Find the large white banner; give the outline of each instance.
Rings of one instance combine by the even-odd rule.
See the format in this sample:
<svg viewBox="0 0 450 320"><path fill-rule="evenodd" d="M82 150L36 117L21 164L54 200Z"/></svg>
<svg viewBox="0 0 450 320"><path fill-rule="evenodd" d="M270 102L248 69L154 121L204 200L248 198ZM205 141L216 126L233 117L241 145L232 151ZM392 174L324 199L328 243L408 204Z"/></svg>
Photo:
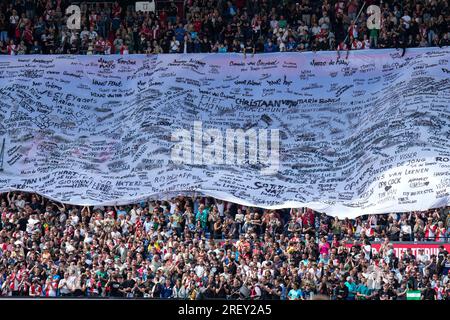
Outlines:
<svg viewBox="0 0 450 320"><path fill-rule="evenodd" d="M0 61L0 180L0 191L19 190L32 191L65 203L85 205L124 204L150 197L164 197L192 191L243 204L271 208L306 206L339 217L353 217L364 214L420 210L447 205L450 199L450 50L436 48L408 49L403 58L397 50L352 51L348 59L338 58L335 52L267 54L243 57L239 54L218 54L99 56L1 56Z"/></svg>

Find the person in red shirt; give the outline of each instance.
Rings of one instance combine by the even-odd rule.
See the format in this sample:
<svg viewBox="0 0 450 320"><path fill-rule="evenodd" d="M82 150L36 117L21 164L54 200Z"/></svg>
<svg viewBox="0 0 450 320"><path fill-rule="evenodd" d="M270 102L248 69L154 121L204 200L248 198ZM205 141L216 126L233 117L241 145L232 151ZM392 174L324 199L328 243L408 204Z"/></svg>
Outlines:
<svg viewBox="0 0 450 320"><path fill-rule="evenodd" d="M122 9L118 1L117 1L113 4L112 9L112 13L114 17L119 17L121 15L122 11Z"/></svg>
<svg viewBox="0 0 450 320"><path fill-rule="evenodd" d="M200 19L198 18L194 21L193 25L194 29L196 32L200 32L202 27L202 23Z"/></svg>
<svg viewBox="0 0 450 320"><path fill-rule="evenodd" d="M435 239L437 225L433 223L433 218L429 217L424 229L425 235L425 239L429 241L431 241Z"/></svg>
<svg viewBox="0 0 450 320"><path fill-rule="evenodd" d="M10 41L7 47L7 51L8 55L16 55L18 51L18 47L14 42L14 40L10 40Z"/></svg>
<svg viewBox="0 0 450 320"><path fill-rule="evenodd" d="M38 278L34 278L29 290L29 296L34 297L38 297L42 295L42 288L38 281L39 281Z"/></svg>
<svg viewBox="0 0 450 320"><path fill-rule="evenodd" d="M33 32L30 27L30 26L27 25L23 33L23 38L25 42L25 44L29 47L33 45L34 38L33 36Z"/></svg>
<svg viewBox="0 0 450 320"><path fill-rule="evenodd" d="M159 13L159 19L161 23L163 26L166 25L167 18L167 14L165 9L161 9L163 10Z"/></svg>
<svg viewBox="0 0 450 320"><path fill-rule="evenodd" d="M236 2L235 3L237 8L241 10L244 6L245 8L246 1L244 0L236 0Z"/></svg>
<svg viewBox="0 0 450 320"><path fill-rule="evenodd" d="M98 37L100 38L95 42L95 53L98 54L104 54L105 52L106 43L104 39L102 37Z"/></svg>
<svg viewBox="0 0 450 320"><path fill-rule="evenodd" d="M346 58L344 59L348 59L349 51L350 47L343 41L339 43L337 49L338 59L340 59L340 51L342 50L346 50L347 54L346 53Z"/></svg>
<svg viewBox="0 0 450 320"><path fill-rule="evenodd" d="M354 21L352 21L350 26L348 28L348 35L351 39L351 37L356 38L358 37L358 27L356 26Z"/></svg>
<svg viewBox="0 0 450 320"><path fill-rule="evenodd" d="M438 242L445 242L446 238L446 230L444 226L443 221L439 221L437 226L435 230L435 241Z"/></svg>
<svg viewBox="0 0 450 320"><path fill-rule="evenodd" d="M126 44L122 44L122 46L120 48L120 53L121 55L128 54L129 54L128 46Z"/></svg>
<svg viewBox="0 0 450 320"><path fill-rule="evenodd" d="M141 35L143 35L147 41L151 41L153 37L153 33L151 29L149 27L147 23L143 23L141 27L140 34Z"/></svg>

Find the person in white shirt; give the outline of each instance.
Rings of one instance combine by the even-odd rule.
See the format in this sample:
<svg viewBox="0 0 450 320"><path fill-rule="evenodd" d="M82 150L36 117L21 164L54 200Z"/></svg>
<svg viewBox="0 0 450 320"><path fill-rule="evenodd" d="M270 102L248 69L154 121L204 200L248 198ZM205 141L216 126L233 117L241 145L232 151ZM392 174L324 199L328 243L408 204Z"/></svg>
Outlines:
<svg viewBox="0 0 450 320"><path fill-rule="evenodd" d="M129 234L129 230L133 229L132 228L133 223L131 222L131 218L128 214L125 219L121 221L122 234L128 235Z"/></svg>
<svg viewBox="0 0 450 320"><path fill-rule="evenodd" d="M12 14L9 19L10 20L10 24L15 25L17 25L20 19L20 17L18 15L16 10L13 10Z"/></svg>
<svg viewBox="0 0 450 320"><path fill-rule="evenodd" d="M170 214L174 214L175 213L175 209L177 208L179 204L178 202L174 200L175 201L170 201L170 200L168 201L170 205Z"/></svg>
<svg viewBox="0 0 450 320"><path fill-rule="evenodd" d="M278 40L279 51L281 52L285 52L286 50L286 46L284 42L280 40Z"/></svg>
<svg viewBox="0 0 450 320"><path fill-rule="evenodd" d="M319 20L319 24L322 29L327 29L329 28L330 20L326 11L325 12L324 10L323 15Z"/></svg>
<svg viewBox="0 0 450 320"><path fill-rule="evenodd" d="M173 37L170 44L170 52L173 53L178 53L179 51L180 43L176 38L174 35Z"/></svg>
<svg viewBox="0 0 450 320"><path fill-rule="evenodd" d="M75 273L75 270L71 270L67 279L66 286L67 284L67 289L68 289L70 293L74 292L77 286L77 277Z"/></svg>
<svg viewBox="0 0 450 320"><path fill-rule="evenodd" d="M401 19L403 20L403 24L405 28L405 29L409 29L410 27L411 17L409 16L407 11L405 11L404 15Z"/></svg>
<svg viewBox="0 0 450 320"><path fill-rule="evenodd" d="M25 204L26 203L24 199L23 199L21 194L17 195L18 194L13 194L12 199L10 195L12 193L8 192L7 197L9 204L14 203L14 204L17 208L22 209L24 208ZM17 200L16 198L17 196Z"/></svg>
<svg viewBox="0 0 450 320"><path fill-rule="evenodd" d="M430 259L429 255L425 254L423 248L419 248L418 253L416 257L416 261L418 262L419 270L422 274L422 271L426 264Z"/></svg>
<svg viewBox="0 0 450 320"><path fill-rule="evenodd" d="M93 40L97 39L98 35L96 31L95 32L94 27L91 27L89 33L89 40Z"/></svg>
<svg viewBox="0 0 450 320"><path fill-rule="evenodd" d="M201 260L198 265L194 268L194 270L197 276L201 278L201 276L202 278L205 272L205 267L202 265L204 264L203 260Z"/></svg>
<svg viewBox="0 0 450 320"><path fill-rule="evenodd" d="M312 34L315 36L320 33L321 29L318 25L319 24L315 23L314 24L311 30Z"/></svg>
<svg viewBox="0 0 450 320"><path fill-rule="evenodd" d="M215 203L220 216L221 217L225 216L224 215L224 208L225 206L223 201L221 200L215 200Z"/></svg>
<svg viewBox="0 0 450 320"><path fill-rule="evenodd" d="M364 258L368 261L372 260L371 259L371 252L372 248L368 240L366 239L363 246L362 245L362 250L364 254Z"/></svg>
<svg viewBox="0 0 450 320"><path fill-rule="evenodd" d="M178 279L176 280L176 284L173 288L173 291L172 298L177 299L186 299L188 295L186 288L184 284L182 284L180 279Z"/></svg>
<svg viewBox="0 0 450 320"><path fill-rule="evenodd" d="M370 41L367 36L368 35L364 35L364 41L363 39L364 49L370 49Z"/></svg>
<svg viewBox="0 0 450 320"><path fill-rule="evenodd" d="M23 209L25 205L26 202L25 201L22 197L22 195L18 195L17 200L14 201L16 207L20 209Z"/></svg>
<svg viewBox="0 0 450 320"><path fill-rule="evenodd" d="M107 55L111 54L111 49L112 49L111 45L109 41L105 41L105 47L104 54Z"/></svg>
<svg viewBox="0 0 450 320"><path fill-rule="evenodd" d="M274 16L273 14L272 19L270 22L270 27L274 30L278 28L278 19L277 21L275 14Z"/></svg>
<svg viewBox="0 0 450 320"><path fill-rule="evenodd" d="M59 291L62 296L66 296L70 294L71 292L69 288L67 282L68 277L69 279L69 275L67 272L63 275L65 276L59 281L58 287Z"/></svg>
<svg viewBox="0 0 450 320"><path fill-rule="evenodd" d="M87 37L89 38L90 33L87 29L87 26L86 28L85 26L83 31L81 31L80 36L81 39L85 38L83 37Z"/></svg>
<svg viewBox="0 0 450 320"><path fill-rule="evenodd" d="M363 48L363 44L360 40L356 39L352 39L351 44L351 49L354 50L359 50Z"/></svg>
<svg viewBox="0 0 450 320"><path fill-rule="evenodd" d="M50 277L48 277L45 284L44 289L44 296L49 297L56 297L57 292L58 284L57 280L54 280Z"/></svg>
<svg viewBox="0 0 450 320"><path fill-rule="evenodd" d="M130 221L132 224L136 223L137 220L142 209L141 209L136 205L134 205L132 209L131 209L129 213L130 215Z"/></svg>
<svg viewBox="0 0 450 320"><path fill-rule="evenodd" d="M152 220L151 222L150 217L146 217L146 219L143 224L144 228L147 233L149 233L153 225Z"/></svg>
<svg viewBox="0 0 450 320"><path fill-rule="evenodd" d="M449 277L450 273L450 269L449 271L444 277L442 281L442 284L445 285L450 284L450 275Z"/></svg>
<svg viewBox="0 0 450 320"><path fill-rule="evenodd" d="M36 214L34 214L29 217L28 222L26 226L26 230L29 234L33 233L34 230L38 228L39 222L39 221Z"/></svg>
<svg viewBox="0 0 450 320"><path fill-rule="evenodd" d="M79 220L79 218L75 211L74 210L70 213L71 217L71 221L70 223L74 226L76 226L78 224Z"/></svg>

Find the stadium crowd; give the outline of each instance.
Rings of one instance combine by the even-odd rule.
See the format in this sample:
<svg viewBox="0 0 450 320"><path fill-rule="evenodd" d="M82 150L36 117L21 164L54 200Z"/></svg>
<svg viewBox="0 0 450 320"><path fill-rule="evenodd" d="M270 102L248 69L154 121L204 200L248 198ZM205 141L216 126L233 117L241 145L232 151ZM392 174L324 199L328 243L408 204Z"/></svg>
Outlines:
<svg viewBox="0 0 450 320"><path fill-rule="evenodd" d="M181 7L171 0L159 5L156 13L135 12L133 1L98 2L92 7L85 2L81 2L81 30L68 30L66 9L70 3L66 0L3 0L0 4L0 53L12 55L19 54L45 54L60 53L83 54L172 53L229 52L250 53L287 51L292 52L345 49L392 48L447 46L449 42L449 27L450 12L448 0L322 0L318 1L308 0L186 0ZM381 7L381 29L368 29L366 9L371 3Z"/></svg>
<svg viewBox="0 0 450 320"><path fill-rule="evenodd" d="M206 197L191 197L181 196L165 201L145 201L133 205L114 207L80 207L56 203L34 194L14 192L0 195L0 287L2 296L57 297L61 296L84 297L133 297L175 299L275 299L306 300L318 295L339 300L404 300L408 290L420 291L421 298L427 300L450 300L450 257L442 245L438 253L429 255L420 250L415 254L409 249L398 257L393 249L392 241L411 240L430 240L445 243L450 227L450 207L420 212L380 214L342 220L306 209L267 210L242 206ZM372 241L382 241L378 253L370 249Z"/></svg>
<svg viewBox="0 0 450 320"><path fill-rule="evenodd" d="M450 300L450 257L443 246L437 254L428 255L423 250L414 255L411 249L397 257L392 241L430 241L449 244L450 216L448 207L429 211L373 215L341 220L305 208L280 210L269 210L247 207L206 197L180 197L162 201L146 201L132 205L115 207L80 207L55 203L36 194L14 192L0 195L0 296L60 297L136 297L174 299L261 299L306 300L319 295L338 300L405 300L408 291L419 291L423 300ZM91 54L235 52L250 54L263 52L382 48L446 46L450 43L448 26L450 15L448 0L405 0L401 1L325 0L272 1L268 0L186 0L182 11L173 1L156 13L135 12L130 1L98 3L92 8L81 2L82 23L79 31L68 30L65 10L70 3L63 0L8 0L0 2L0 54ZM380 4L382 23L380 29L367 29L365 11L356 19L363 5ZM377 253L372 250L371 242L383 242Z"/></svg>

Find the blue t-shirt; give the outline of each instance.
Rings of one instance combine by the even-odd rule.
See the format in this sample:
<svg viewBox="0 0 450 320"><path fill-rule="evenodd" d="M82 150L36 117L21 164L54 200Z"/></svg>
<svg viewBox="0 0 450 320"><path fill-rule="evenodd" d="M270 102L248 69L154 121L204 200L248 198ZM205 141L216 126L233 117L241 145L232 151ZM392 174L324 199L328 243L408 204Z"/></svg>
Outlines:
<svg viewBox="0 0 450 320"><path fill-rule="evenodd" d="M186 31L183 27L179 27L175 29L175 33L176 41L177 39L180 43L184 40L184 36Z"/></svg>
<svg viewBox="0 0 450 320"><path fill-rule="evenodd" d="M307 300L311 299L311 295L312 291L308 290L309 291L304 291L303 290L302 295L305 300Z"/></svg>
<svg viewBox="0 0 450 320"><path fill-rule="evenodd" d="M287 50L293 50L297 47L297 43L295 41L292 41L288 42L287 46Z"/></svg>
<svg viewBox="0 0 450 320"><path fill-rule="evenodd" d="M117 210L117 216L121 218L125 216L127 213L125 210Z"/></svg>
<svg viewBox="0 0 450 320"><path fill-rule="evenodd" d="M363 284L359 284L356 289L356 292L362 294L366 295L370 295L371 294L371 290L366 286ZM364 299L366 298L362 297L360 298Z"/></svg>
<svg viewBox="0 0 450 320"><path fill-rule="evenodd" d="M166 298L166 299L170 297L171 297L171 296L173 292L173 291L172 287L168 287L164 286L161 292L161 298Z"/></svg>
<svg viewBox="0 0 450 320"><path fill-rule="evenodd" d="M278 47L274 44L272 43L270 46L267 42L264 46L264 52L276 52L278 51Z"/></svg>
<svg viewBox="0 0 450 320"><path fill-rule="evenodd" d="M302 291L300 289L294 290L296 289L291 289L288 294L289 300L299 300L302 296Z"/></svg>
<svg viewBox="0 0 450 320"><path fill-rule="evenodd" d="M345 283L346 287L347 286L349 292L347 297L351 299L355 297L355 293L353 292L356 292L357 285L353 282L352 283L346 282Z"/></svg>

